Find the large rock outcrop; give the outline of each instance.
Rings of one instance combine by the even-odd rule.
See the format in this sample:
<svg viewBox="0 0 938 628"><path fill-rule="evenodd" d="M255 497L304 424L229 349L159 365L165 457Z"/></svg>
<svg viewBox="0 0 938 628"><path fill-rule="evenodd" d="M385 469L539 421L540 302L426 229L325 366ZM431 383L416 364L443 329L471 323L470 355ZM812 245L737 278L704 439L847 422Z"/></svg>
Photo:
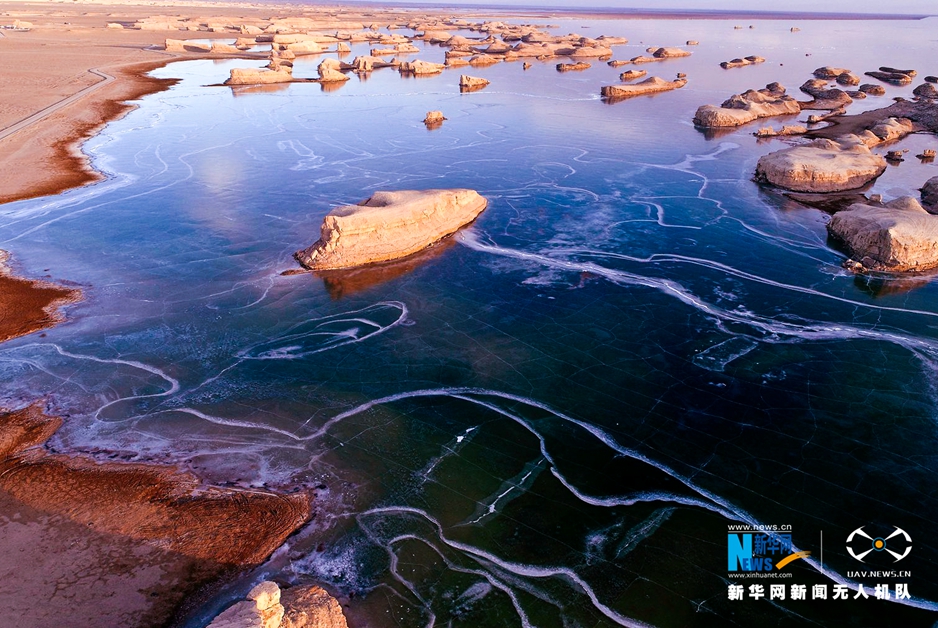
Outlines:
<svg viewBox="0 0 938 628"><path fill-rule="evenodd" d="M788 148L768 154L759 159L756 169L756 180L794 191L816 193L845 191L859 188L874 180L884 172L887 166L884 158L871 152L867 145L856 136L849 136L838 141L826 139L820 139L804 145Z"/></svg>
<svg viewBox="0 0 938 628"><path fill-rule="evenodd" d="M310 247L294 254L295 259L304 267L311 270L323 270L348 268L405 257L424 249L469 223L486 207L488 201L473 190L465 189L438 189L418 191L379 191L361 204L334 209L323 221L320 239Z"/></svg>
<svg viewBox="0 0 938 628"><path fill-rule="evenodd" d="M257 585L248 593L246 601L238 602L221 613L209 624L208 628L280 628L284 615L284 607L280 604L281 592L279 586L272 582L266 581Z"/></svg>
<svg viewBox="0 0 938 628"><path fill-rule="evenodd" d="M785 88L777 83L772 83L760 90L748 90L741 94L735 95L725 101L718 107L714 105L704 105L699 107L694 117L695 125L705 128L735 127L760 118L798 114L801 110L799 103L791 97L785 94Z"/></svg>
<svg viewBox="0 0 938 628"><path fill-rule="evenodd" d="M911 197L903 197L890 202L883 206L875 206L857 203L834 215L827 228L831 236L842 243L854 260L849 260L844 266L861 272L865 270L900 272L923 271L938 267L938 217L928 213L917 200Z"/></svg>
<svg viewBox="0 0 938 628"><path fill-rule="evenodd" d="M248 68L236 68L231 70L229 79L226 80L224 84L229 85L249 85L264 84L285 83L293 81L292 69L289 66L283 65L276 70Z"/></svg>
<svg viewBox="0 0 938 628"><path fill-rule="evenodd" d="M667 81L658 77L653 76L638 83L623 85L602 86L600 95L610 101L616 101L633 97L674 90L683 87L687 83L686 79L678 79L674 81Z"/></svg>
<svg viewBox="0 0 938 628"><path fill-rule="evenodd" d="M346 620L338 601L321 588L317 586L296 586L283 590L281 601L286 609L281 628L347 628Z"/></svg>
<svg viewBox="0 0 938 628"><path fill-rule="evenodd" d="M416 75L427 75L440 73L447 67L443 64L439 64L420 60L416 60L411 62L403 62L400 66L400 72L404 73L408 73Z"/></svg>
<svg viewBox="0 0 938 628"><path fill-rule="evenodd" d="M209 624L208 628L347 628L347 623L341 608L337 600L320 587L312 585L291 587L282 591L275 582L265 581L257 585L248 593L246 601L238 602L221 613Z"/></svg>

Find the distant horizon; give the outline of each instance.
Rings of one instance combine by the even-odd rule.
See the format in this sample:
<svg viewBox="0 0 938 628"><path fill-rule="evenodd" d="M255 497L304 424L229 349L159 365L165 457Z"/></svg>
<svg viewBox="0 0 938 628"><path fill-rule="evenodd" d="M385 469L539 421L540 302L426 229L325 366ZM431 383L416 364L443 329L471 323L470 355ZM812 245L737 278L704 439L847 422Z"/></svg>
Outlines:
<svg viewBox="0 0 938 628"><path fill-rule="evenodd" d="M511 0L507 2L491 2L468 0L389 0L385 2L378 0L338 0L337 4L366 5L387 5L399 7L416 6L463 9L475 7L479 8L511 10L515 9L557 11L576 13L626 11L652 14L663 13L713 14L718 13L756 15L791 15L800 14L823 15L871 15L917 17L938 16L938 9L933 0L907 0L885 7L883 3L870 0L840 0L819 3L815 0L788 0L783 8L766 6L764 2L754 3L741 0L709 0L704 7L698 0L665 0L652 4L652 0L588 0L588 6L578 6L559 0Z"/></svg>

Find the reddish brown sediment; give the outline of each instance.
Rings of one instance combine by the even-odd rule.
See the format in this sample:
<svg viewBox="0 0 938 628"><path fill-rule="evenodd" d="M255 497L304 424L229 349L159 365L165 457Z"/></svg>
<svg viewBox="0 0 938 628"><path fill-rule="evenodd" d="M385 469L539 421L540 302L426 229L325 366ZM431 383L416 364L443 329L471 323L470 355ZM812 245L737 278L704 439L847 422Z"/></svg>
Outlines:
<svg viewBox="0 0 938 628"><path fill-rule="evenodd" d="M119 462L98 462L87 456L52 453L45 444L61 425L63 420L46 415L36 405L16 411L0 411L0 547L0 574L8 573L22 584L0 591L0 604L13 611L19 625L46 625L53 618L69 617L72 626L149 626L170 624L199 600L207 585L262 562L310 517L310 497L307 493L282 494L205 486L193 474L170 466ZM17 601L28 590L32 603L25 605Z"/></svg>
<svg viewBox="0 0 938 628"><path fill-rule="evenodd" d="M0 342L4 341L45 329L62 321L63 317L59 311L60 307L78 301L81 296L80 291L48 283L30 280L13 276L5 265L7 254L0 250Z"/></svg>

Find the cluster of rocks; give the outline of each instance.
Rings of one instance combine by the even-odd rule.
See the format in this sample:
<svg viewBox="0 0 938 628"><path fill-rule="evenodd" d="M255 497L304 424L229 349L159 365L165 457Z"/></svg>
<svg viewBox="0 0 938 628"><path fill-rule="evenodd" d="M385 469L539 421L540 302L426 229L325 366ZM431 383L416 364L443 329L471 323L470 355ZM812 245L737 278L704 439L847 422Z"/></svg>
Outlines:
<svg viewBox="0 0 938 628"><path fill-rule="evenodd" d="M899 139L912 132L915 127L910 119L890 117L879 121L869 129L857 134L849 134L838 139L818 139L806 144L776 151L760 158L756 168L755 180L793 191L818 193L839 192L860 188L879 177L887 167L886 160L880 155L873 153L870 149L882 143Z"/></svg>
<svg viewBox="0 0 938 628"><path fill-rule="evenodd" d="M238 602L221 613L209 624L208 628L347 628L347 623L338 601L318 586L297 586L282 590L275 582L265 581L257 585L249 592L245 601Z"/></svg>
<svg viewBox="0 0 938 628"><path fill-rule="evenodd" d="M730 97L719 106L711 105L704 105L698 108L693 120L694 124L705 129L735 127L762 118L798 114L801 110L801 105L793 98L786 94L785 88L775 81L760 90L750 90Z"/></svg>

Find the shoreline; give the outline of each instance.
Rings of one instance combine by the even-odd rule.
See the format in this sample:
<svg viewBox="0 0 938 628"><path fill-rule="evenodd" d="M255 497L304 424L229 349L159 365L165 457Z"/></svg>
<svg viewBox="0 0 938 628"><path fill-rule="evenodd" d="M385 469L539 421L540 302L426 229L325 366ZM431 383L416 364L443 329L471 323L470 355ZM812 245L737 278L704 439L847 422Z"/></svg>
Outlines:
<svg viewBox="0 0 938 628"><path fill-rule="evenodd" d="M0 249L0 343L22 336L41 331L64 321L66 316L59 310L66 306L81 301L82 295L80 290L44 281L17 276L9 266L10 254Z"/></svg>
<svg viewBox="0 0 938 628"><path fill-rule="evenodd" d="M15 33L0 38L0 52L11 46L28 45L33 34L48 33L56 36L28 49L31 62L36 55L67 54L69 48L92 43L105 52L105 63L80 65L80 73L91 75L97 71L112 74L115 79L109 82L99 74L90 85L66 94L58 101L34 107L27 114L12 120L3 120L4 104L0 94L0 133L50 108L56 110L5 138L0 134L0 168L13 175L0 182L0 204L57 194L104 180L107 175L95 169L80 147L109 123L118 120L137 107L133 101L168 89L178 81L147 76L149 72L174 62L196 59L241 58L237 55L205 53L196 56L153 49L168 37L223 39L238 36L234 33L168 30L138 30L126 28L114 32L104 27L105 15L83 11L92 7L133 12L138 19L160 15L179 15L178 9L208 9L219 15L228 14L249 21L276 11L308 14L315 5L276 2L225 4L177 0L148 5L134 1L109 0L84 2L69 8L44 0L6 5L0 19L23 15L36 20L68 15L67 28L40 24L31 33ZM518 7L509 9L493 5L453 7L432 3L419 8L403 3L356 2L334 5L332 13L337 21L359 18L364 23L375 19L412 19L414 10L428 11L419 17L429 20L455 16L462 18L481 15L539 19L618 19L709 20L734 19L851 20L918 20L928 16L914 15L695 10L622 9ZM107 83L58 109L60 103L101 82ZM69 83L86 82L89 77L68 76ZM0 80L15 84L17 76L0 76ZM82 18L86 22L76 29Z"/></svg>
<svg viewBox="0 0 938 628"><path fill-rule="evenodd" d="M38 403L20 410L0 412L0 546L5 556L18 556L14 564L0 564L0 571L21 583L15 590L0 591L0 603L27 625L47 625L57 617L68 616L74 625L144 626L177 624L199 607L212 590L245 570L260 564L310 519L313 494L301 491L287 495L267 491L231 489L205 485L192 473L170 465L130 462L100 462L84 453L54 453L46 443L62 424L62 419L44 414ZM22 597L49 598L44 604L24 605ZM64 585L69 587L69 596L55 595Z"/></svg>

